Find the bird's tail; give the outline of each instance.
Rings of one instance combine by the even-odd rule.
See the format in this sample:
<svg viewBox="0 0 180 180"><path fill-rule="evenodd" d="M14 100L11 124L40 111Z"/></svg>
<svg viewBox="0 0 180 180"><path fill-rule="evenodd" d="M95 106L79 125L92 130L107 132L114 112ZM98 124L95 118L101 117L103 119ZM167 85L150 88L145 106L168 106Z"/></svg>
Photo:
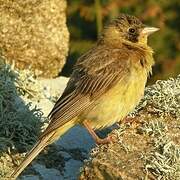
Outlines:
<svg viewBox="0 0 180 180"><path fill-rule="evenodd" d="M71 121L68 122L56 130L50 133L44 137L41 138L35 145L31 150L26 156L25 158L13 173L11 174L10 179L16 179L19 175L40 152L49 144L50 144L55 141L58 137L62 135L72 127L76 124L75 123Z"/></svg>

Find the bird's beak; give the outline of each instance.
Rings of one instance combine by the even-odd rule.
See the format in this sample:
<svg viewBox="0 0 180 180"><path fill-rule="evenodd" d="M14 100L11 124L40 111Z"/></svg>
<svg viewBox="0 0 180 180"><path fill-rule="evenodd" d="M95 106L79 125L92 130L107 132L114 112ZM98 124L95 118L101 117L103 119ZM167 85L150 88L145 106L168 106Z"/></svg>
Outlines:
<svg viewBox="0 0 180 180"><path fill-rule="evenodd" d="M159 28L153 27L145 27L142 31L141 33L148 36L149 35L159 30Z"/></svg>

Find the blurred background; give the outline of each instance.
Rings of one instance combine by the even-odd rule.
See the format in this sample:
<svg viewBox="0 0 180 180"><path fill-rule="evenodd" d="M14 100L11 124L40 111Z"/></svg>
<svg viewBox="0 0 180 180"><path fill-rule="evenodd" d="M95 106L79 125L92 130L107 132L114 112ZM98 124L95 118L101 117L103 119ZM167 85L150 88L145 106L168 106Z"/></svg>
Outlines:
<svg viewBox="0 0 180 180"><path fill-rule="evenodd" d="M67 23L70 33L70 49L69 54L66 65L64 67L60 75L68 76L72 73L72 68L78 57L92 47L96 40L104 25L111 19L117 17L119 13L127 13L139 17L146 25L152 26L159 27L160 31L151 36L148 43L152 46L155 51L155 58L156 64L153 69L153 75L149 82L149 83L153 83L156 79L166 79L169 77L174 77L180 73L180 33L179 35L180 27L180 4L179 0L173 0L169 1L165 0L121 0L74 0L72 1L68 0L67 17Z"/></svg>

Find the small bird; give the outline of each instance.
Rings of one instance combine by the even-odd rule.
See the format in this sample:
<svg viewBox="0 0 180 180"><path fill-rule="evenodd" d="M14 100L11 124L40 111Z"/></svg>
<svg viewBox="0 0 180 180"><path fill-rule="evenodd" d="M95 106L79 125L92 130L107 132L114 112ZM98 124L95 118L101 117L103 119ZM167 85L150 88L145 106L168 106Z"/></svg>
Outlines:
<svg viewBox="0 0 180 180"><path fill-rule="evenodd" d="M153 27L147 27L137 18L131 15L121 14L119 17L111 21L104 29L96 44L86 53L80 57L74 67L73 72L62 95L56 103L49 115L50 119L50 123L40 137L38 141L22 162L12 174L11 178L16 179L18 176L24 169L43 149L43 148L52 143L74 126L78 124L82 125L87 129L94 139L97 144L109 143L112 139L109 137L102 139L97 136L94 130L104 128L110 126L126 117L128 113L132 111L139 102L143 95L147 78L152 69L152 65L154 64L153 54L153 50L147 45L147 36L160 29Z"/></svg>

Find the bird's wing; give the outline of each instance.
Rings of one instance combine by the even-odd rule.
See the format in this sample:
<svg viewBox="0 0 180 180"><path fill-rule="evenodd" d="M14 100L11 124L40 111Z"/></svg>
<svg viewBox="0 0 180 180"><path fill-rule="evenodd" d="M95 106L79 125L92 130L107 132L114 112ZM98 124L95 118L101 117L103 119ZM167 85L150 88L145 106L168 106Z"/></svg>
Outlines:
<svg viewBox="0 0 180 180"><path fill-rule="evenodd" d="M112 87L121 79L127 76L129 71L129 67L130 63L128 54L123 51L119 49L111 49L111 50L104 48L103 50L96 48L91 50L79 59L75 67L72 75L70 79L64 92L55 105L50 114L51 121L49 125L43 133L41 137L48 134L54 130L58 128L73 118L79 115L83 111L88 108L93 107L94 102L101 96L105 93Z"/></svg>

